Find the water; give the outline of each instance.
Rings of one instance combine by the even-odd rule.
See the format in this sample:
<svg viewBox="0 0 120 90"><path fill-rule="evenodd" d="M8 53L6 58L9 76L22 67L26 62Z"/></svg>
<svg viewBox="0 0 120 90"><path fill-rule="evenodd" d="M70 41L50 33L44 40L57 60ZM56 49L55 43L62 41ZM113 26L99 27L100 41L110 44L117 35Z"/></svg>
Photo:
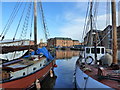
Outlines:
<svg viewBox="0 0 120 90"><path fill-rule="evenodd" d="M56 62L57 66L58 67L54 68L54 76L55 77L51 78L50 77L45 80L42 86L44 88L74 88L73 79L73 75L74 73L76 60L78 59L79 52L77 51L57 51L56 53L58 54L55 54L59 56L56 56L57 58Z"/></svg>

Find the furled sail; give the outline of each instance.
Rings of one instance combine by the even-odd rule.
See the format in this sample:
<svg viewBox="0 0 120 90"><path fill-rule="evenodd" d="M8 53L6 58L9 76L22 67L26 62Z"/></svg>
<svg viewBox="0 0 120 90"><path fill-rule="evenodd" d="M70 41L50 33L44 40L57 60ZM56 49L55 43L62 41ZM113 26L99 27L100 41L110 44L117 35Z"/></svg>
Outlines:
<svg viewBox="0 0 120 90"><path fill-rule="evenodd" d="M21 57L28 51L30 42L29 40L14 40L16 41L8 40L3 40L5 41L0 41L0 59L8 60L8 61L16 59Z"/></svg>

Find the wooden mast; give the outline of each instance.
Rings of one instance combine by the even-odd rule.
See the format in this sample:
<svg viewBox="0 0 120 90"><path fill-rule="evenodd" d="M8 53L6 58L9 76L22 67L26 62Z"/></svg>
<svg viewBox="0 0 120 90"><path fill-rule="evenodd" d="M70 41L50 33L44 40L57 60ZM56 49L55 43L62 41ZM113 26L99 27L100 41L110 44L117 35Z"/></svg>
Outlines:
<svg viewBox="0 0 120 90"><path fill-rule="evenodd" d="M91 29L90 34L90 46L93 46L94 44L94 48L95 60L96 65L97 63L97 44L96 46L97 42L96 31L95 34L95 42L93 44L93 36L94 38L93 33L93 16L92 12L93 4L93 0L90 0L90 23L91 21L90 27L90 31Z"/></svg>
<svg viewBox="0 0 120 90"><path fill-rule="evenodd" d="M117 64L118 63L117 58L117 53L118 55L117 50L117 34L116 21L116 3L115 5L116 0L112 0L111 4L112 12L112 22L113 36L113 64Z"/></svg>
<svg viewBox="0 0 120 90"><path fill-rule="evenodd" d="M93 44L93 35L92 37L93 30L93 26L92 23L93 25L92 19L93 21L92 17L93 19L92 10L93 6L93 2L94 1L90 0L90 38L89 36L90 40L90 46L94 45Z"/></svg>
<svg viewBox="0 0 120 90"><path fill-rule="evenodd" d="M34 44L37 50L37 0L34 0Z"/></svg>

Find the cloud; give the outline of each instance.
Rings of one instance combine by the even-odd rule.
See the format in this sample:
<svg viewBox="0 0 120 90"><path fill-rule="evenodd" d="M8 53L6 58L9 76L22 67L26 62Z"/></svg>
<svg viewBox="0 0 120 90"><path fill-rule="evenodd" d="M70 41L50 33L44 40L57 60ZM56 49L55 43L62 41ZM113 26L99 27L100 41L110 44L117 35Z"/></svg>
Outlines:
<svg viewBox="0 0 120 90"><path fill-rule="evenodd" d="M97 23L98 27L96 28L103 30L106 26L106 25L110 24L111 26L112 24L112 19L111 21L112 16L111 13L109 14L100 15L96 18L98 18L97 21ZM118 12L116 12L116 24L118 27L118 21L119 23L118 16ZM106 23L107 20L107 24Z"/></svg>
<svg viewBox="0 0 120 90"><path fill-rule="evenodd" d="M71 25L61 28L61 35L65 37L71 37L73 39L80 40L81 42L82 38L82 34L83 30L81 27L81 25L77 25L73 24L75 25Z"/></svg>
<svg viewBox="0 0 120 90"><path fill-rule="evenodd" d="M118 12L116 12L116 20L117 26L120 25L120 11Z"/></svg>
<svg viewBox="0 0 120 90"><path fill-rule="evenodd" d="M65 18L65 19L67 22L67 24L66 24L59 29L60 33L60 35L65 37L69 37L73 39L80 40L81 42L82 38L81 40L82 36L84 23L84 18L79 17L77 16L73 13L66 13Z"/></svg>
<svg viewBox="0 0 120 90"><path fill-rule="evenodd" d="M84 18L79 16L79 17L72 13L67 13L65 17L66 21L67 19L67 24L66 24L59 29L61 37L62 36L67 37L72 37L70 38L75 39L81 41L82 41L83 29L85 21ZM97 25L97 29L99 30L103 30L106 26L106 20L107 18L108 22L107 24L111 24L111 16L110 14L105 15L107 14L102 14L104 15L99 15L97 18L97 23L96 21ZM118 19L118 13L116 13L117 17ZM108 20L109 18L110 20ZM117 21L118 23L118 20Z"/></svg>
<svg viewBox="0 0 120 90"><path fill-rule="evenodd" d="M84 26L85 20L85 12L84 10L86 10L87 7L82 8L84 7L82 6L87 3L76 3L76 6L72 8L72 10L65 11L63 15L62 13L61 17L63 17L62 19L65 21L63 22L64 24L60 26L60 28L58 29L59 33L60 31L59 36L65 37L69 37L73 39L80 40L78 41L83 41L82 37L83 33ZM111 24L111 14L106 14L105 10L102 12L100 12L98 11L97 21L96 22L98 31L99 30L103 30L106 26L106 18L107 20L107 25L110 24ZM118 18L118 13L117 11L116 13L117 17L115 18ZM117 26L118 24L118 19L117 20ZM104 9L100 9L98 10L103 10ZM81 9L85 9L83 10Z"/></svg>

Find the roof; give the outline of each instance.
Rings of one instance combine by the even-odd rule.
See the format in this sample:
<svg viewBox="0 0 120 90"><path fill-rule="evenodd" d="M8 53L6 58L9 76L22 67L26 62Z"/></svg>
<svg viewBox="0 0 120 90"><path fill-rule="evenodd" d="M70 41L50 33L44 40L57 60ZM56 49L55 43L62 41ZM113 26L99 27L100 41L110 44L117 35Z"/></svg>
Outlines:
<svg viewBox="0 0 120 90"><path fill-rule="evenodd" d="M94 48L94 46L85 46L85 48ZM106 48L103 46L98 46L95 48Z"/></svg>
<svg viewBox="0 0 120 90"><path fill-rule="evenodd" d="M111 29L113 27L110 25L108 25L103 31L109 28Z"/></svg>
<svg viewBox="0 0 120 90"><path fill-rule="evenodd" d="M78 40L72 40L75 41L80 41Z"/></svg>
<svg viewBox="0 0 120 90"><path fill-rule="evenodd" d="M65 40L73 40L70 38L60 37L56 37L53 39Z"/></svg>

